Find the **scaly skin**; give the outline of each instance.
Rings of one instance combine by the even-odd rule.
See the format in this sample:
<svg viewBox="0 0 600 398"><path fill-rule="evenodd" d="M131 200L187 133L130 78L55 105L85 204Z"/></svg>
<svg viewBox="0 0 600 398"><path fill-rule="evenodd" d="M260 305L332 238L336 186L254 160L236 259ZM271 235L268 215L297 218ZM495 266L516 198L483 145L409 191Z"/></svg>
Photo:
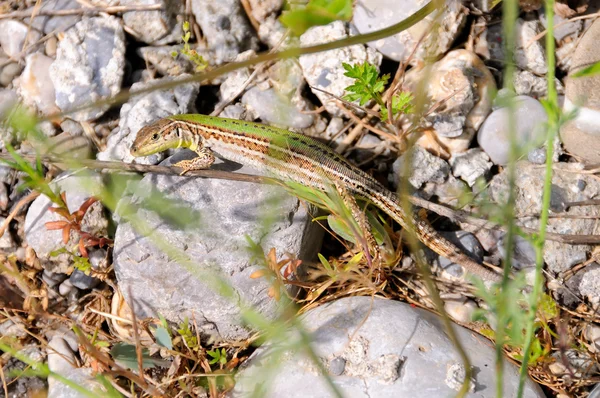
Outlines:
<svg viewBox="0 0 600 398"><path fill-rule="evenodd" d="M396 195L360 169L351 164L344 158L326 146L313 139L297 133L256 123L194 114L187 114L164 118L140 130L131 149L131 154L136 157L146 156L169 149L188 148L198 153L199 157L191 161L185 161L179 164L185 171L210 167L214 159L212 151L227 159L256 168L284 181L291 181L324 191L333 181L344 185L350 193L368 200L391 217L404 228L414 233L420 241L437 253L462 266L469 272L488 282L497 282L501 280L501 276L475 261L442 236L425 221L406 214Z"/></svg>

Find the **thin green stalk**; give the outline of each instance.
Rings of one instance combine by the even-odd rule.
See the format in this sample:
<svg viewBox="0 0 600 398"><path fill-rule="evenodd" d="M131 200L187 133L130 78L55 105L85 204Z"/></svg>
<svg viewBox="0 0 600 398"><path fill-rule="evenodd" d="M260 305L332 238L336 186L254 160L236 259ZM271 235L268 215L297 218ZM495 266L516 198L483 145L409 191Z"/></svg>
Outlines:
<svg viewBox="0 0 600 398"><path fill-rule="evenodd" d="M517 397L522 397L525 383L528 372L528 361L534 336L536 315L543 284L542 270L544 262L543 252L549 215L551 191L554 140L558 132L559 120L557 95L555 85L555 45L553 32L554 0L545 0L545 10L547 22L546 47L548 70L547 74L548 90L548 102L550 106L545 109L551 109L548 118L548 127L546 143L547 150L546 155L546 161L545 176L543 192L539 234L535 242L536 260L536 270L533 288L529 300L529 318L527 322L522 365L521 363L518 391Z"/></svg>
<svg viewBox="0 0 600 398"><path fill-rule="evenodd" d="M505 339L504 329L509 322L510 314L507 309L506 301L515 298L507 296L505 287L510 283L511 262L514 244L515 230L514 215L515 197L514 193L518 147L516 140L516 123L514 111L514 100L508 100L508 118L510 151L507 170L509 187L508 197L503 209L503 213L507 222L507 230L505 242L505 250L507 254L504 263L504 268L502 284L502 288L499 292L496 335L496 361L495 365L497 378L496 383L496 394L498 398L503 398L504 356L503 348ZM518 14L518 0L504 0L503 5L503 19L505 59L504 86L511 92L515 91L513 78L514 72L515 25Z"/></svg>

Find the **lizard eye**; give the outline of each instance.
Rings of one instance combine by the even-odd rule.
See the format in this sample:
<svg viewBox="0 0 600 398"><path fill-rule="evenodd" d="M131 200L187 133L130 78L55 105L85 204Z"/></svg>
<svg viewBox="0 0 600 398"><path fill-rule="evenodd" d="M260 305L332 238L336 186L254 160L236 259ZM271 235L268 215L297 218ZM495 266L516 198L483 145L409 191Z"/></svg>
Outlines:
<svg viewBox="0 0 600 398"><path fill-rule="evenodd" d="M158 133L154 133L152 137L152 140L158 140L159 136Z"/></svg>

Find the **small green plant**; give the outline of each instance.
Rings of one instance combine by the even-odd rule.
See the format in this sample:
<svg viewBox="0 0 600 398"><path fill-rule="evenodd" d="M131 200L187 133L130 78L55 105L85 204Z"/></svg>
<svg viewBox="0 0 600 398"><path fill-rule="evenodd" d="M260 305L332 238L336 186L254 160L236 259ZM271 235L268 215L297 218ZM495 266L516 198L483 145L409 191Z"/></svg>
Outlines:
<svg viewBox="0 0 600 398"><path fill-rule="evenodd" d="M503 294L499 294L489 291L479 283L477 295L483 299L490 308L486 310L478 310L475 315L475 321L488 321L494 318L498 328L495 332L491 329L484 330L483 334L496 340L501 339L497 343L515 350L514 358L523 361L523 348L526 342L526 332L531 316L529 302L529 297L523 294L523 289L527 286L524 276L521 272L515 280L509 282L502 287ZM556 317L558 313L556 305L548 295L544 301L544 305L539 309L534 326L534 331L540 328L545 323L538 321ZM548 355L549 349L542 344L538 337L534 335L528 357L528 364L534 364L541 360Z"/></svg>
<svg viewBox="0 0 600 398"><path fill-rule="evenodd" d="M227 354L225 348L222 348L220 351L218 348L214 350L210 350L206 352L207 355L213 359L210 359L209 364L213 365L218 363L221 367L227 364Z"/></svg>
<svg viewBox="0 0 600 398"><path fill-rule="evenodd" d="M349 101L358 101L362 107L369 101L375 101L380 107L381 118L391 121L391 117L400 114L408 114L414 112L412 94L408 92L399 92L393 95L391 99L391 107L392 115L388 115L388 108L384 100L382 95L391 75L387 74L380 76L376 67L368 62L363 62L365 63L352 65L343 62L343 66L346 71L344 75L355 80L354 84L346 87L347 94L343 98Z"/></svg>
<svg viewBox="0 0 600 398"><path fill-rule="evenodd" d="M183 323L180 324L177 331L183 338L186 345L189 349L193 351L197 351L201 348L198 340L196 336L190 328L189 319L186 317Z"/></svg>
<svg viewBox="0 0 600 398"><path fill-rule="evenodd" d="M77 254L73 253L66 249L67 248L62 247L49 253L49 257L55 257L61 254L68 254L71 258L74 268L88 275L90 274L92 267L87 257L83 257Z"/></svg>
<svg viewBox="0 0 600 398"><path fill-rule="evenodd" d="M280 22L285 26L290 29L292 33L298 36L302 34L311 27L325 25L337 20L348 21L352 20L352 0L310 0L301 4L289 1L290 9L283 12L280 18Z"/></svg>
<svg viewBox="0 0 600 398"><path fill-rule="evenodd" d="M183 49L179 52L188 58L195 66L195 72L202 72L207 68L208 64L207 62L196 50L192 49L189 43L191 35L190 25L188 21L185 21L182 27L183 31L182 40L184 44ZM176 51L174 51L170 54L175 58L180 54Z"/></svg>

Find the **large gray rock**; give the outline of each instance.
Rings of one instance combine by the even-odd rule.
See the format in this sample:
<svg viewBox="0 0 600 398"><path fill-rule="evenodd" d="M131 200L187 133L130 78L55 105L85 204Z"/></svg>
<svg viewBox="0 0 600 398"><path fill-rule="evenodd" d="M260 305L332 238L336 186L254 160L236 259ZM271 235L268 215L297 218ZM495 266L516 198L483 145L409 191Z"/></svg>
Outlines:
<svg viewBox="0 0 600 398"><path fill-rule="evenodd" d="M593 76L580 78L569 77L566 79L565 90L566 96L563 107L564 112L570 112L577 108L578 112L576 117L561 127L560 135L567 151L586 162L593 163L600 163L600 75L597 74ZM581 39L572 57L570 71L570 75L577 72L586 67L600 61L600 47L597 43L600 39L600 20L596 20Z"/></svg>
<svg viewBox="0 0 600 398"><path fill-rule="evenodd" d="M161 233L156 237L193 260L193 270L170 257L157 247L151 238L138 234L130 223L121 222L116 231L114 251L114 266L121 290L128 297L127 301L133 300L138 318L163 316L175 322L181 322L185 317L194 318L202 332L225 339L245 339L251 334L240 321L240 302L223 298L218 292L219 288L202 276L206 272L219 274L234 289L240 300L251 305L267 317L273 317L278 309L278 303L268 296L269 282L264 278L251 279L252 273L260 269L248 248L247 236L261 245L265 251L275 248L279 259L287 252L306 260L314 256L319 248L322 231L311 220L305 207L278 187L222 180L153 175L148 174L132 199L138 214L152 230ZM164 195L192 213L186 216L186 230L170 223L155 212L139 207L143 200Z"/></svg>
<svg viewBox="0 0 600 398"><path fill-rule="evenodd" d="M98 160L114 160L132 162L134 158L130 155L130 148L138 131L144 126L162 118L176 114L195 113L195 103L199 90L199 84L193 82L192 84L178 85L170 89L155 91L133 97L121 107L120 114L119 127L112 132L107 141L106 149L97 155ZM145 83L134 83L130 90L135 91L149 88L156 84L173 81L173 78L164 78ZM136 159L136 163L149 164L156 164L159 159L163 159L163 155L158 154L145 158Z"/></svg>
<svg viewBox="0 0 600 398"><path fill-rule="evenodd" d="M592 176L585 174L578 174L566 171L575 169L573 164L557 163L554 168L550 209L551 213L566 213L571 215L600 216L600 209L596 206L574 206L565 211L565 203L586 200L597 197L600 193L600 183ZM517 166L515 186L515 216L524 226L539 229L539 219L531 216L539 215L541 210L543 187L545 176L545 170L536 165L525 162L519 162ZM586 245L576 245L547 240L544 249L544 259L550 271L558 273L565 271L577 264L586 260L590 247ZM596 220L592 219L564 218L549 218L547 232L567 234L595 235L599 233ZM502 204L506 199L509 185L506 170L492 179L489 191L491 199Z"/></svg>
<svg viewBox="0 0 600 398"><path fill-rule="evenodd" d="M77 366L78 362L74 352L77 350L77 345L71 345L71 339L61 337L58 333L50 339L48 346L48 366L51 371L63 377L85 389L93 394L100 396L104 393L104 389L100 383L95 379L91 368L80 368ZM51 376L48 376L48 398L81 398L89 396L81 393Z"/></svg>
<svg viewBox="0 0 600 398"><path fill-rule="evenodd" d="M395 35L369 43L370 47L377 50L386 56L396 61L406 61L417 45L422 36L426 36L425 43L420 44L413 60L422 60L426 55L435 57L447 52L459 33L467 17L467 9L463 6L461 1L455 0L449 0L443 3L444 7L441 16L436 12L430 14L414 26ZM423 7L427 3L417 0L358 0L355 5L352 23L360 33L367 33L386 28L407 18ZM432 30L431 25L434 20L441 25L429 36L427 32Z"/></svg>
<svg viewBox="0 0 600 398"><path fill-rule="evenodd" d="M215 55L213 61L218 64L225 62L231 61L239 54L249 49L258 50L257 46L258 42L253 30L249 23L239 0L222 0L218 1L208 0L192 0L192 11L197 22L201 29L209 48Z"/></svg>
<svg viewBox="0 0 600 398"><path fill-rule="evenodd" d="M124 73L125 59L125 40L123 28L119 19L112 17L97 17L93 18L85 18L67 31L58 46L56 60L50 67L50 76L56 91L56 104L64 111L88 104L100 99L116 95L120 90ZM100 107L79 111L70 117L79 121L93 120L101 116L108 108L108 104Z"/></svg>
<svg viewBox="0 0 600 398"><path fill-rule="evenodd" d="M311 347L341 393L348 397L402 397L423 398L455 396L464 378L464 368L457 352L437 316L404 303L366 297L349 297L325 304L306 313L302 318L302 325L310 337ZM290 333L281 343L264 345L252 355L239 375L232 397L246 397L260 389L262 397L327 397L334 395L316 365L303 353L288 347L301 345L297 333ZM466 328L455 326L455 330L471 362L473 369L470 396L496 397L495 348L489 341L476 335ZM519 368L505 361L503 379L504 397L516 396ZM526 380L524 397L545 397L539 387L530 380Z"/></svg>

